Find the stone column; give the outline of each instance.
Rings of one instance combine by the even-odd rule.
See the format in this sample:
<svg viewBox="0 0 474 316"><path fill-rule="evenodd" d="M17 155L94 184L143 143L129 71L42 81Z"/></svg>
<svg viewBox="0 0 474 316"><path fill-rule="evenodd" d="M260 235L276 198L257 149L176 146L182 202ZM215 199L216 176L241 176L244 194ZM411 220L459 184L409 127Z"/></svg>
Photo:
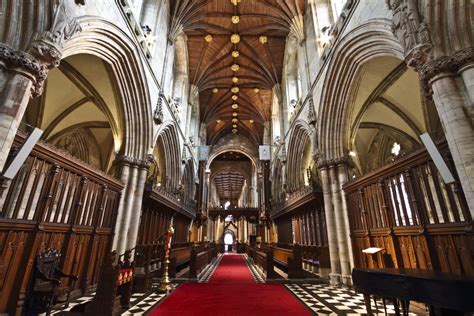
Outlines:
<svg viewBox="0 0 474 316"><path fill-rule="evenodd" d="M328 244L330 256L331 267L331 271L329 274L331 284L336 285L341 283L341 267L339 258L338 243L336 229L335 217L330 179L329 178L328 167L327 163L323 162L319 167L320 168L323 191L325 213L327 230L328 240Z"/></svg>
<svg viewBox="0 0 474 316"><path fill-rule="evenodd" d="M133 206L131 212L130 225L127 238L127 244L126 249L130 249L135 247L137 238L142 210L143 193L144 191L147 176L150 165L150 161L141 161L138 165L138 175L137 182L133 196Z"/></svg>
<svg viewBox="0 0 474 316"><path fill-rule="evenodd" d="M119 255L124 253L127 249L128 242L128 236L132 214L134 204L134 200L135 192L138 180L138 165L134 163L130 167L130 175L128 183L126 185L127 187L124 196L125 201L124 202L123 214L120 229L116 232L119 237L117 249L117 252Z"/></svg>
<svg viewBox="0 0 474 316"><path fill-rule="evenodd" d="M45 65L28 53L16 51L3 44L0 44L0 137L0 172L3 171L4 166L14 139L30 98L38 96L42 93L43 84L47 76L48 71Z"/></svg>
<svg viewBox="0 0 474 316"><path fill-rule="evenodd" d="M474 92L471 91L474 84L474 76L472 67L474 58L474 48L471 47L466 49L459 51L452 56L439 58L427 63L421 68L420 73L422 81L432 89L433 97L443 128L459 177L472 216L474 219L474 135L472 115L473 109L472 99ZM467 93L465 93L463 88L459 84L460 78L464 83Z"/></svg>
<svg viewBox="0 0 474 316"><path fill-rule="evenodd" d="M127 185L130 175L130 161L117 157L116 159L117 163L121 165L121 168L119 172L121 182L125 184L120 200L117 212L117 216L116 221L114 232L115 232L113 243L112 250L117 250L119 246L121 236L119 232L120 232L124 215L125 205L126 205L127 197L130 193L130 189Z"/></svg>
<svg viewBox="0 0 474 316"><path fill-rule="evenodd" d="M348 247L348 252L350 267L351 271L354 266L353 251L352 246L349 218L347 202L344 190L342 188L344 184L348 182L348 171L347 166L345 160L337 164L337 172L338 176L339 188L341 196L342 204L342 214L344 222L345 230L345 236Z"/></svg>
<svg viewBox="0 0 474 316"><path fill-rule="evenodd" d="M246 218L244 216L244 224L243 222L244 230L244 240L243 240L245 244L248 240L248 223Z"/></svg>
<svg viewBox="0 0 474 316"><path fill-rule="evenodd" d="M329 170L329 174L331 185L335 219L337 240L338 240L338 246L341 269L342 276L342 280L344 284L351 284L351 272L348 253L348 246L346 237L346 233L341 194L340 186L336 172L337 163L330 165Z"/></svg>

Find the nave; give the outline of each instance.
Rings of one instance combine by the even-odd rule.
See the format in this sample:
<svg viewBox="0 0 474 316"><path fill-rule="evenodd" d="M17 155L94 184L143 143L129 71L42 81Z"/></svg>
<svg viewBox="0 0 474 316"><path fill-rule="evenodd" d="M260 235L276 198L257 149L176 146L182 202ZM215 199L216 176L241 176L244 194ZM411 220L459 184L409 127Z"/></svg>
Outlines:
<svg viewBox="0 0 474 316"><path fill-rule="evenodd" d="M279 314L278 310L341 314L408 313L463 316L474 311L474 154L474 2L470 0L50 0L34 1L0 0L0 316L30 316L49 313L91 316L113 316L125 313L207 313L223 310L245 313Z"/></svg>
<svg viewBox="0 0 474 316"><path fill-rule="evenodd" d="M121 315L132 316L148 315L152 316L169 315L226 315L230 316L245 315L342 315L367 315L363 295L358 294L349 288L333 287L313 278L297 282L283 279L270 280L266 282L263 271L245 254L227 253L218 255L200 275L195 282L181 282L173 284L173 290L169 294L147 293L134 293L130 302L132 306ZM393 304L387 303L385 307L380 299L377 303L372 302L372 311L377 314L396 315ZM87 296L71 302L69 307L63 311L69 311L79 304L89 301L92 296ZM419 308L414 308L408 315L426 315L427 312ZM51 315L61 315L61 310L55 310Z"/></svg>

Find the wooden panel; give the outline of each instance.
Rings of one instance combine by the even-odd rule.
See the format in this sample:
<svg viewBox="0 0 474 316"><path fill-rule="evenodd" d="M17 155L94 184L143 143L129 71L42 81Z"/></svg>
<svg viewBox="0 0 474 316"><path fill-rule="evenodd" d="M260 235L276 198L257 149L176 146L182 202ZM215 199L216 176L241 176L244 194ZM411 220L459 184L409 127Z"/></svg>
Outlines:
<svg viewBox="0 0 474 316"><path fill-rule="evenodd" d="M76 294L79 295L97 283L98 272L105 253L110 250L117 209L123 184L107 175L62 152L47 144L39 142L25 162L17 176L12 180L4 184L6 188L0 202L0 312L20 313L27 298L31 273L34 269L36 255L44 249L51 248L59 250L62 254L61 271L79 276L79 281L75 282ZM21 135L17 135L14 146L19 146L26 138ZM69 279L63 278L61 286L68 286Z"/></svg>
<svg viewBox="0 0 474 316"><path fill-rule="evenodd" d="M351 234L353 241L355 267L383 267L386 263L383 256L389 256L394 267L415 268L469 275L474 275L474 245L472 241L474 235L471 225L472 220L459 182L449 185L445 185L426 150L421 150L345 185L344 189L347 199L350 217ZM379 247L384 249L384 253L373 258L362 255L362 250L369 247ZM452 163L446 142L437 144L446 161ZM456 176L454 167L451 163L450 169Z"/></svg>

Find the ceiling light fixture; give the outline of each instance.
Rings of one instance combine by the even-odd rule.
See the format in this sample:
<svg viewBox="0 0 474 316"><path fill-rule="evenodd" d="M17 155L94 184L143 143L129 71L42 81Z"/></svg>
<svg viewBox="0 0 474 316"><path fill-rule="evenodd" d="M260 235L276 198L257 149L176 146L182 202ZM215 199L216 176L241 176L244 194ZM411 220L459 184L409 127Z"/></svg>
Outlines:
<svg viewBox="0 0 474 316"><path fill-rule="evenodd" d="M260 89L259 91L259 88L254 88L254 92L257 93L259 93Z"/></svg>
<svg viewBox="0 0 474 316"><path fill-rule="evenodd" d="M233 101L235 101L239 98L238 97L237 95L233 95L232 98Z"/></svg>
<svg viewBox="0 0 474 316"><path fill-rule="evenodd" d="M239 78L235 76L232 78L232 82L234 83L238 83L239 79Z"/></svg>
<svg viewBox="0 0 474 316"><path fill-rule="evenodd" d="M241 39L239 34L233 34L231 37L231 43L236 44L238 44L239 43Z"/></svg>
<svg viewBox="0 0 474 316"><path fill-rule="evenodd" d="M251 123L249 124L254 124L254 120L251 119L249 122Z"/></svg>
<svg viewBox="0 0 474 316"><path fill-rule="evenodd" d="M263 35L259 37L259 41L262 45L267 43L268 41L268 37Z"/></svg>
<svg viewBox="0 0 474 316"><path fill-rule="evenodd" d="M236 15L233 15L231 19L233 24L238 24L240 21L240 17Z"/></svg>
<svg viewBox="0 0 474 316"><path fill-rule="evenodd" d="M232 57L235 58L237 58L241 55L240 54L238 50L234 50L232 53Z"/></svg>
<svg viewBox="0 0 474 316"><path fill-rule="evenodd" d="M232 105L232 109L236 110L237 108L238 110L239 105L238 107L238 103L237 105L236 103Z"/></svg>
<svg viewBox="0 0 474 316"><path fill-rule="evenodd" d="M233 114L233 117L237 117L238 115L238 113L237 112L233 112L232 116Z"/></svg>
<svg viewBox="0 0 474 316"><path fill-rule="evenodd" d="M232 118L232 123L237 123L238 121L237 117L236 119L235 117L233 120Z"/></svg>
<svg viewBox="0 0 474 316"><path fill-rule="evenodd" d="M231 92L235 94L239 93L240 90L239 87L236 86L231 88Z"/></svg>
<svg viewBox="0 0 474 316"><path fill-rule="evenodd" d="M239 71L240 67L238 64L234 64L231 66L231 70L234 72L235 72Z"/></svg>
<svg viewBox="0 0 474 316"><path fill-rule="evenodd" d="M212 42L213 38L212 35L208 34L208 35L204 37L206 38L204 38L207 43L208 41L208 43Z"/></svg>
<svg viewBox="0 0 474 316"><path fill-rule="evenodd" d="M218 88L213 88L212 91L214 94L218 92L219 91Z"/></svg>
<svg viewBox="0 0 474 316"><path fill-rule="evenodd" d="M230 2L235 6L236 6L242 1L240 0L231 0Z"/></svg>

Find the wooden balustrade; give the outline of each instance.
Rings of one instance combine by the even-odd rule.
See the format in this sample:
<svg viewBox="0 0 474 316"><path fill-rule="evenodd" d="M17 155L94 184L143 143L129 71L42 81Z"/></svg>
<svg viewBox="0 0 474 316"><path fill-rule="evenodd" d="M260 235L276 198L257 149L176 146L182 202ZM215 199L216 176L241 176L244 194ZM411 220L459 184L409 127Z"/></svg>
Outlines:
<svg viewBox="0 0 474 316"><path fill-rule="evenodd" d="M474 235L471 217L459 182L445 184L426 150L420 150L387 166L349 183L344 186L348 206L355 263L355 267L384 267L388 265L401 268L416 268L470 275L474 275ZM455 173L446 143L438 145L452 172ZM373 256L363 255L362 250L369 247L377 247L384 250Z"/></svg>
<svg viewBox="0 0 474 316"><path fill-rule="evenodd" d="M71 294L71 298L94 289L98 281L100 268L104 258L110 250L117 210L123 185L117 180L89 166L66 153L40 141L34 148L15 178L11 181L2 180L2 195L0 199L0 312L14 313L21 310L27 295L34 258L45 248L56 249L62 253L64 259L60 267L65 273L79 276L79 280L75 284L75 289ZM25 136L17 135L14 146L19 146L25 141ZM62 286L69 286L68 280L64 279Z"/></svg>

